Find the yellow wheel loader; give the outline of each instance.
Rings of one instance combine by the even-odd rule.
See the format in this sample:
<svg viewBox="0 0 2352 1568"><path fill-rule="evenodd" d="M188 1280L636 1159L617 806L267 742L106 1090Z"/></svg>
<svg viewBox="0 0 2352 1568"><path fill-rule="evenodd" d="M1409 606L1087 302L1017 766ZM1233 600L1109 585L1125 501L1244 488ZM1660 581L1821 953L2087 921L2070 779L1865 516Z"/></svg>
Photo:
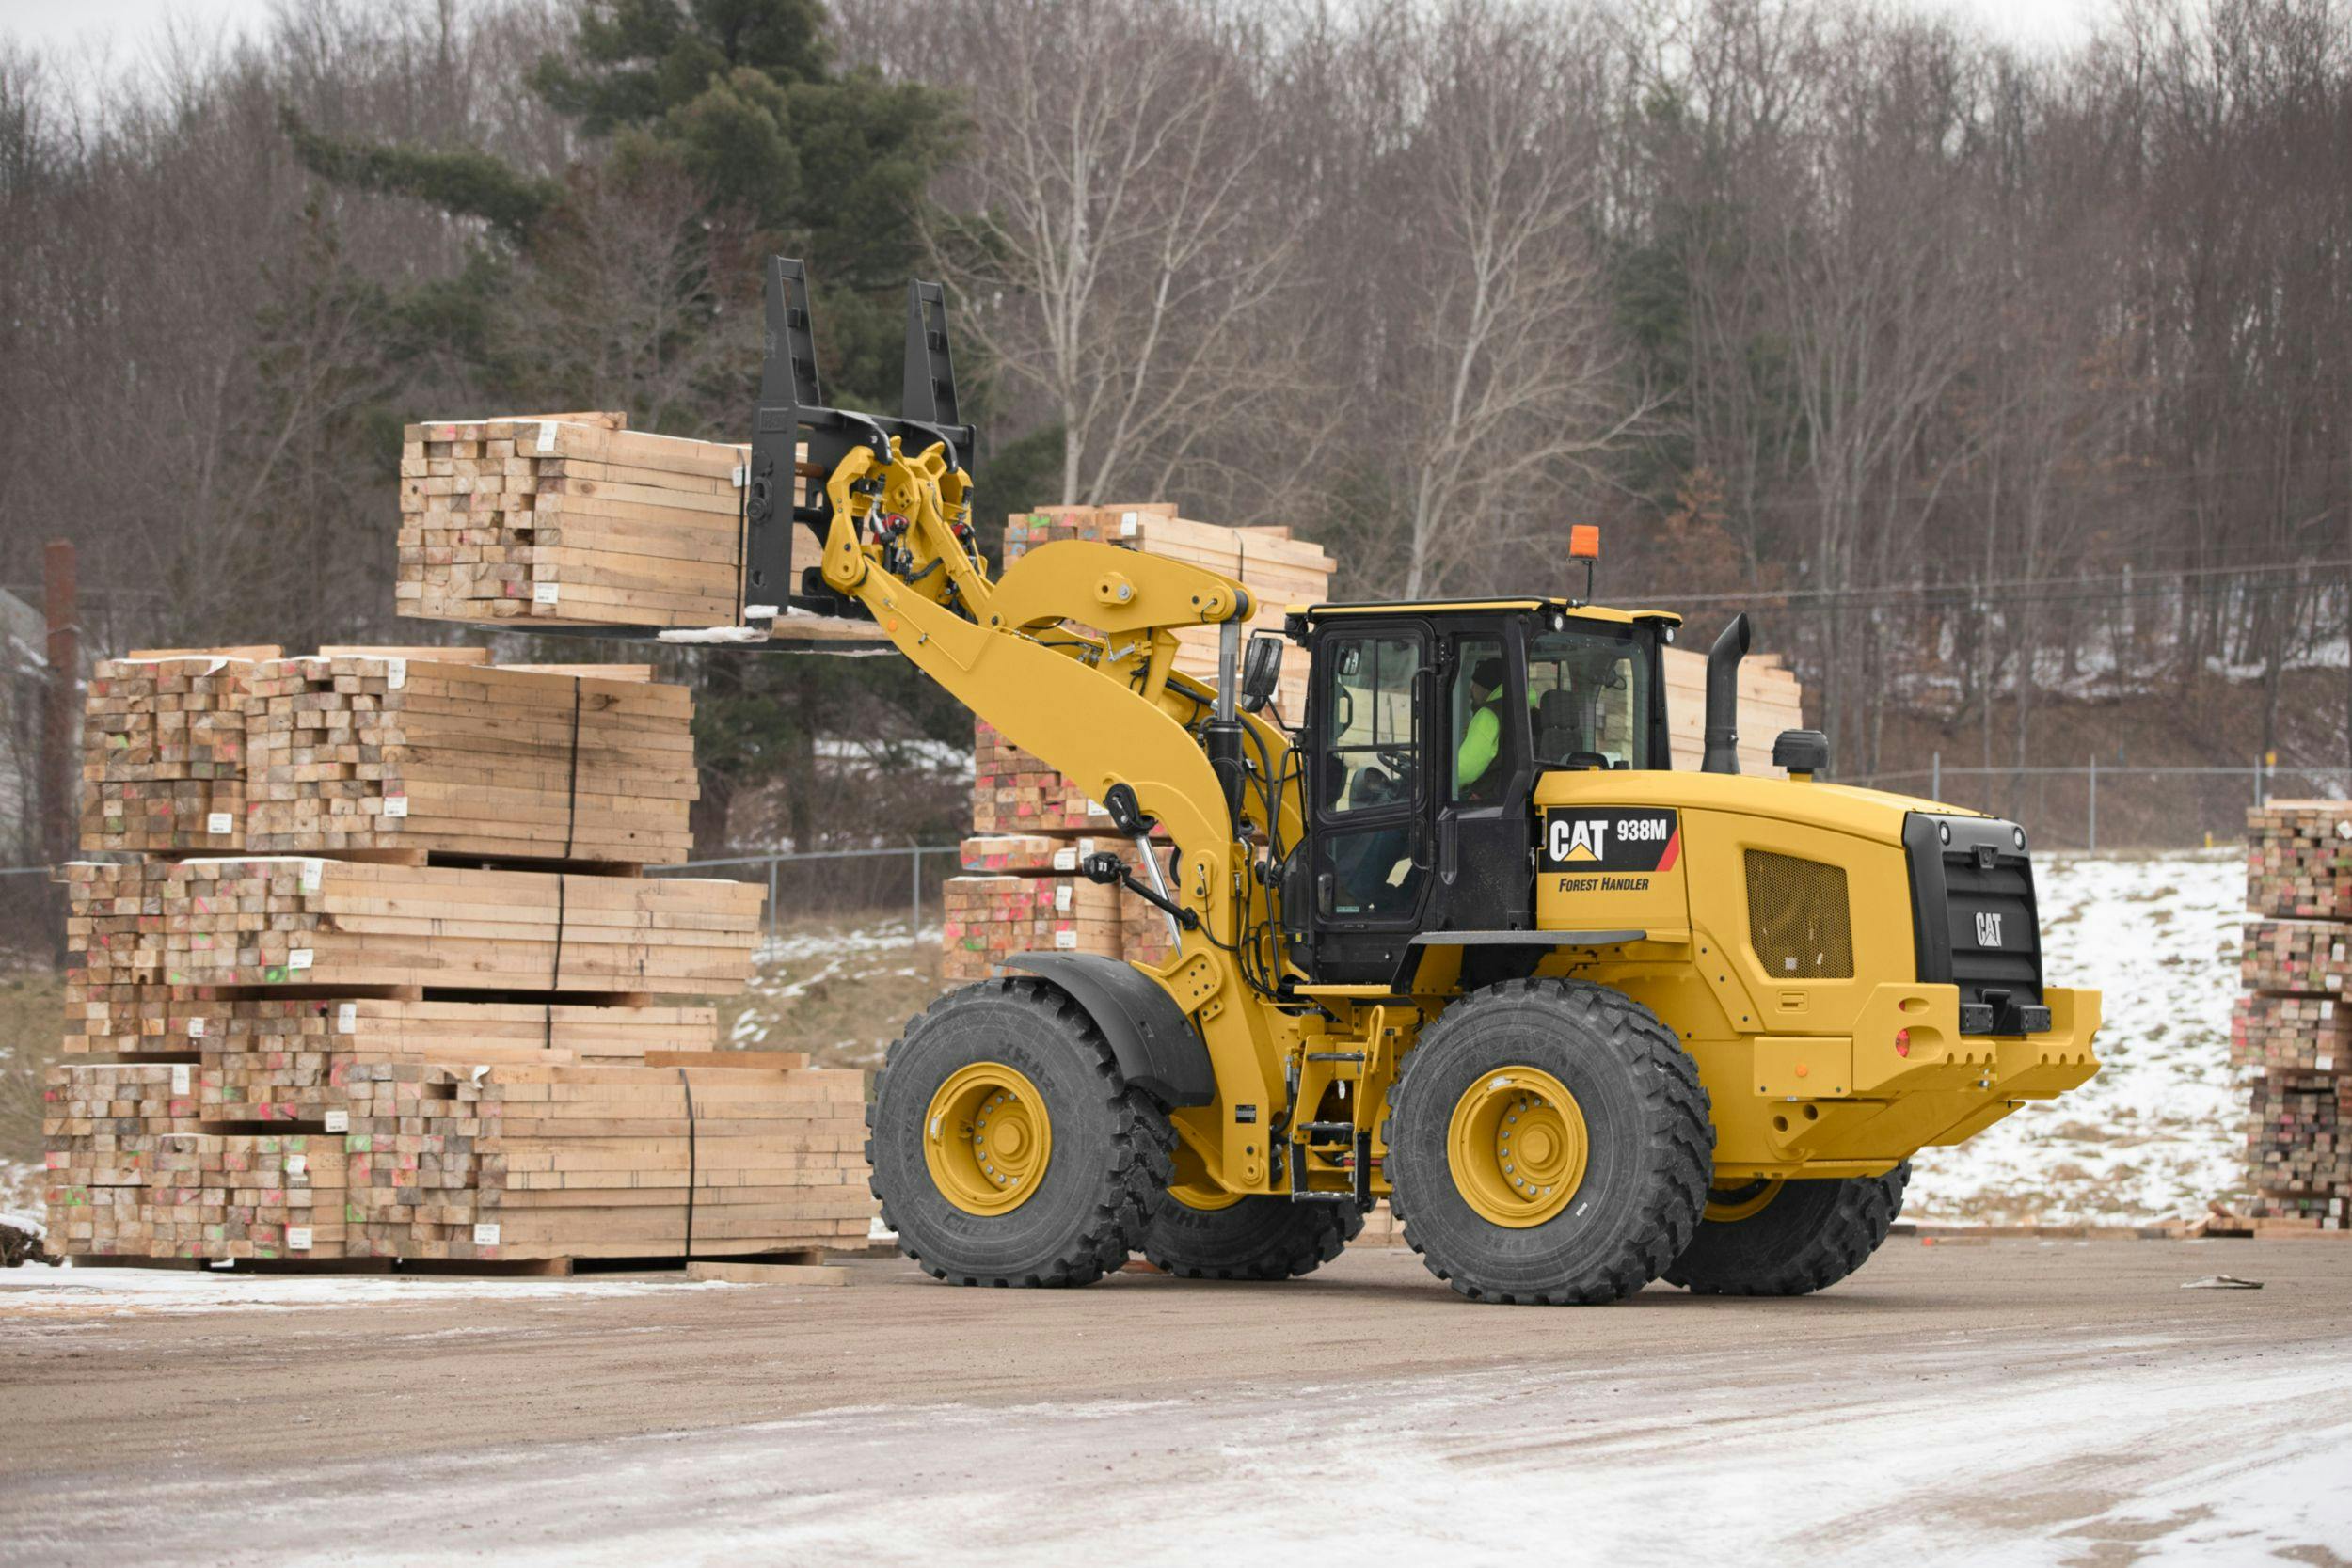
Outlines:
<svg viewBox="0 0 2352 1568"><path fill-rule="evenodd" d="M1789 1295L1822 1288L1855 1270L1888 1233L1916 1149L1959 1141L2093 1074L2098 994L2045 987L2027 835L2014 824L1920 800L1822 782L1827 745L1809 730L1777 737L1785 780L1740 776L1734 720L1747 618L1736 618L1708 655L1703 771L1671 771L1663 654L1680 626L1669 610L1605 609L1585 595L1288 606L1283 637L1239 635L1254 608L1243 584L1200 567L1094 543L1051 543L993 575L976 544L941 291L914 285L901 417L829 409L818 394L803 269L779 258L768 277L770 344L745 487L744 611L789 639L793 610L871 617L904 656L1005 735L1086 788L1141 855L1094 854L1082 869L1157 909L1178 946L1157 968L1063 951L1017 955L1004 975L945 995L892 1046L869 1107L871 1184L905 1252L936 1276L965 1285L1083 1285L1137 1252L1176 1275L1273 1280L1303 1275L1334 1257L1385 1197L1432 1272L1467 1298L1498 1303L1612 1303L1661 1277L1697 1292ZM1179 628L1219 627L1219 678L1203 684L1173 669ZM1305 713L1277 716L1268 703L1286 656L1310 665ZM790 530L815 530L823 562L791 581Z"/></svg>

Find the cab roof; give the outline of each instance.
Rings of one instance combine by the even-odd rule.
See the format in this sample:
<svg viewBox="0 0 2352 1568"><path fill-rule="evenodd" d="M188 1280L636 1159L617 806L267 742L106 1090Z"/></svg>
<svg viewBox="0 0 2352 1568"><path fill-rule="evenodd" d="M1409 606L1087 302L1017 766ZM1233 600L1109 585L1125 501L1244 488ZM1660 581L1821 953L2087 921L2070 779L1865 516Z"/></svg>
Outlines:
<svg viewBox="0 0 2352 1568"><path fill-rule="evenodd" d="M1559 597L1516 597L1432 601L1374 601L1288 606L1287 613L1311 622L1330 618L1419 613L1435 615L1530 612L1557 610L1575 618L1628 625L1658 623L1670 626L1679 626L1683 619L1677 612L1650 609L1628 610L1587 604Z"/></svg>

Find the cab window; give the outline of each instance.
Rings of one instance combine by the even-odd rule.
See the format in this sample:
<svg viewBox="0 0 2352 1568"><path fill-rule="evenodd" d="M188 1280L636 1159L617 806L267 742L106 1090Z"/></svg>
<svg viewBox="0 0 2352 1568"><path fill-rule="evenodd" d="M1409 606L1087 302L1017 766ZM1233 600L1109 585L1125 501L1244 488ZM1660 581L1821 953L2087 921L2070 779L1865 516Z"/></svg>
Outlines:
<svg viewBox="0 0 2352 1568"><path fill-rule="evenodd" d="M1530 645L1527 677L1535 760L1538 767L1642 769L1659 766L1650 756L1651 665L1645 643L1632 637L1574 626L1536 637Z"/></svg>
<svg viewBox="0 0 2352 1568"><path fill-rule="evenodd" d="M1413 682L1422 661L1420 639L1409 635L1336 639L1327 651L1334 669L1323 720L1327 773L1324 795L1327 812L1344 814L1411 803L1415 797L1419 737Z"/></svg>

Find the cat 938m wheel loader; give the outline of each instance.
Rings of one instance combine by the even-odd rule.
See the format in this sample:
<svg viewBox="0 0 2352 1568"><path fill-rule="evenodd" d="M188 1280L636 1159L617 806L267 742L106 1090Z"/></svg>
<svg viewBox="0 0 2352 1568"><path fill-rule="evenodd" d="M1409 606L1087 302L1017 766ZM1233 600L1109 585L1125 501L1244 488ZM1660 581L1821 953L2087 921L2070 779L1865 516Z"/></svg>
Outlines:
<svg viewBox="0 0 2352 1568"><path fill-rule="evenodd" d="M825 408L817 386L803 269L778 259L769 276L770 345L745 488L745 610L789 639L791 610L871 617L904 656L1014 742L1077 782L1141 849L1140 871L1105 853L1082 868L1163 913L1178 952L1156 969L1068 951L1030 953L930 1006L891 1048L869 1111L871 1183L905 1252L938 1277L968 1285L1082 1285L1137 1253L1177 1275L1281 1280L1330 1260L1386 1196L1430 1269L1467 1298L1500 1303L1612 1303L1661 1277L1694 1291L1794 1295L1852 1272L1888 1233L1916 1148L1957 1142L2093 1074L2098 994L2045 986L2026 834L2017 825L1938 803L1822 782L1826 743L1802 729L1777 738L1785 780L1740 776L1734 731L1743 615L1708 655L1704 770L1672 771L1662 654L1680 624L1672 611L1603 608L1585 595L1288 606L1284 636L1240 637L1251 595L1217 572L1097 543L1051 543L993 576L977 549L939 289L914 285L902 418ZM1172 669L1178 627L1219 627L1219 678L1205 685ZM1268 706L1286 652L1311 668L1303 716ZM823 563L789 580L792 528L815 530Z"/></svg>

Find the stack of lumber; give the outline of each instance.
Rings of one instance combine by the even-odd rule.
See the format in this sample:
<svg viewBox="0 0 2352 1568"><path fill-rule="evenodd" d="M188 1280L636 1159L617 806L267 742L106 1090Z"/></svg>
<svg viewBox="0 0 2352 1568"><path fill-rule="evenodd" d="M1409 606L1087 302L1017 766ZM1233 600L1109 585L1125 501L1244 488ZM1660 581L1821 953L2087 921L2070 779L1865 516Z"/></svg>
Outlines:
<svg viewBox="0 0 2352 1568"><path fill-rule="evenodd" d="M2352 942L2352 806L2344 802L2280 800L2249 812L2248 907L2241 971L2244 989L2233 1015L2232 1060L2249 1079L2249 1161L2257 1217L2343 1231L2352 1196L2352 1010L2346 1010L2347 944Z"/></svg>
<svg viewBox="0 0 2352 1568"><path fill-rule="evenodd" d="M124 1138L114 1152L87 1155L53 1149L49 1158L49 1243L69 1256L216 1259L334 1259L345 1256L344 1141L342 1137L162 1132Z"/></svg>
<svg viewBox="0 0 2352 1568"><path fill-rule="evenodd" d="M356 1098L403 1092L373 1085L436 1082L423 1065L642 1063L647 1051L708 1051L716 1045L716 1015L710 1008L440 1002L366 998L355 1000L276 999L217 1003L202 1048L196 1100L205 1119L219 1122L323 1122L339 1111L362 1118L404 1113L363 1109Z"/></svg>
<svg viewBox="0 0 2352 1568"><path fill-rule="evenodd" d="M2233 1017L2232 1059L2234 1066L2265 1073L2288 1071L2332 1073L2340 1062L2352 1066L2352 1009L2340 1008L2337 998L2329 995L2250 995L2239 997Z"/></svg>
<svg viewBox="0 0 2352 1568"><path fill-rule="evenodd" d="M985 720L976 721L973 826L977 834L1057 834L1108 828L1108 813L1071 779L1009 741Z"/></svg>
<svg viewBox="0 0 2352 1568"><path fill-rule="evenodd" d="M2332 922L2352 920L2352 808L2332 802L2280 800L2249 812L2249 907L2256 912Z"/></svg>
<svg viewBox="0 0 2352 1568"><path fill-rule="evenodd" d="M1782 779L1787 773L1771 763L1774 742L1783 731L1804 727L1801 682L1774 655L1751 655L1740 662L1738 712L1739 755L1742 774ZM1696 771L1704 761L1706 657L1701 652L1672 646L1664 651L1663 665L1667 693L1672 768Z"/></svg>
<svg viewBox="0 0 2352 1568"><path fill-rule="evenodd" d="M595 993L712 994L743 985L757 941L762 889L734 881L394 865L309 857L250 857L128 864L71 863L61 873L70 894L68 981L72 985L406 987Z"/></svg>
<svg viewBox="0 0 2352 1568"><path fill-rule="evenodd" d="M94 852L232 852L246 847L246 679L257 659L277 657L279 650L272 647L183 655L161 652L97 662L87 687L84 720L80 835L84 849Z"/></svg>
<svg viewBox="0 0 2352 1568"><path fill-rule="evenodd" d="M2352 937L2352 927L2329 921L2291 919L2262 919L2248 921L2242 962L2242 981L2248 992L2341 994L2352 984L2352 957L2347 957L2347 937Z"/></svg>
<svg viewBox="0 0 2352 1568"><path fill-rule="evenodd" d="M402 849L491 858L663 863L691 855L688 812L697 791L691 739L692 698L682 687L389 657L319 657L259 665L248 675L246 848L262 853Z"/></svg>
<svg viewBox="0 0 2352 1568"><path fill-rule="evenodd" d="M957 982L987 977L1009 956L1025 951L1066 951L1122 957L1121 889L1069 875L957 876L945 883L943 978Z"/></svg>
<svg viewBox="0 0 2352 1568"><path fill-rule="evenodd" d="M560 1260L587 1256L677 1258L691 1234L696 1253L803 1252L865 1236L875 1206L863 1182L861 1075L808 1071L805 1059L716 1051L716 1013L680 1001L740 989L758 938L762 890L748 883L643 877L643 864L682 852L694 777L687 694L604 666L497 670L464 651L338 648L304 659L246 660L208 709L243 737L232 768L246 798L241 853L62 866L70 904L67 1050L44 1088L52 1236L67 1254L157 1259ZM110 687L125 717L186 713L184 681Z"/></svg>
<svg viewBox="0 0 2352 1568"><path fill-rule="evenodd" d="M729 1066L668 1069L497 1067L460 1075L446 1069L447 1115L419 1121L432 1132L353 1132L349 1164L355 1212L364 1214L349 1243L363 1256L517 1260L561 1258L677 1256L691 1243L696 1257L840 1246L866 1235L875 1207L865 1182L862 1075L853 1070Z"/></svg>

